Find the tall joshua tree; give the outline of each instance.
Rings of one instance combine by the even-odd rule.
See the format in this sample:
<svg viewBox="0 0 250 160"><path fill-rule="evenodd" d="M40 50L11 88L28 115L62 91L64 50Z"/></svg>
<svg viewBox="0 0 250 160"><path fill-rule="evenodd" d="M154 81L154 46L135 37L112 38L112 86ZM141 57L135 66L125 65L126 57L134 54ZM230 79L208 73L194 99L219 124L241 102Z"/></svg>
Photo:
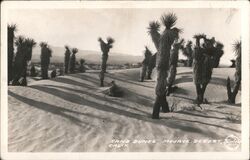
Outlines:
<svg viewBox="0 0 250 160"><path fill-rule="evenodd" d="M109 50L113 47L114 39L110 37L107 38L107 43L106 43L101 39L103 38L99 38L98 41L100 42L100 46L102 53L102 62L101 66L100 79L100 86L103 87L104 85L104 75L106 72L106 68L108 57Z"/></svg>
<svg viewBox="0 0 250 160"><path fill-rule="evenodd" d="M16 44L17 50L16 55L14 59L13 74L13 78L12 85L20 85L19 80L22 77L23 71L25 67L25 55L27 48L27 43L25 41L25 37L21 36L17 37L17 38L15 42L15 46Z"/></svg>
<svg viewBox="0 0 250 160"><path fill-rule="evenodd" d="M236 65L235 80L233 88L231 89L230 79L228 76L227 81L227 88L228 102L231 103L235 104L235 99L237 94L240 87L241 81L241 41L236 41L233 46L234 52L235 52L237 57L236 58Z"/></svg>
<svg viewBox="0 0 250 160"><path fill-rule="evenodd" d="M159 22L155 21L153 21L149 23L148 32L149 33L154 44L157 51L158 51L159 45L160 36L159 29L160 31L160 26ZM152 72L156 65L156 60L157 52L152 56L151 56L148 67L148 75L147 79L151 79L151 76Z"/></svg>
<svg viewBox="0 0 250 160"><path fill-rule="evenodd" d="M75 71L76 55L75 57L75 55L78 51L78 49L77 48L73 48L72 50L72 54L70 58L70 73L74 73Z"/></svg>
<svg viewBox="0 0 250 160"><path fill-rule="evenodd" d="M24 56L25 56L24 61L25 59L23 73L24 82L23 82L26 87L27 83L26 77L27 73L27 66L29 61L31 61L32 55L32 50L34 46L35 48L36 43L33 39L27 38L25 41L26 45L26 49L25 53L26 52Z"/></svg>
<svg viewBox="0 0 250 160"><path fill-rule="evenodd" d="M192 41L188 41L185 47L182 46L180 49L182 50L184 56L186 56L188 60L188 64L187 65L188 67L192 67L193 59L193 52L192 45Z"/></svg>
<svg viewBox="0 0 250 160"><path fill-rule="evenodd" d="M48 72L50 61L51 56L52 58L52 50L51 50L46 42L42 42L40 43L41 51L41 57L40 55L41 61L41 66L42 78L44 79L48 79Z"/></svg>
<svg viewBox="0 0 250 160"><path fill-rule="evenodd" d="M69 68L69 64L71 52L68 46L66 45L65 44L65 49L66 49L65 53L65 57L64 61L65 71L64 71L66 75L68 72Z"/></svg>
<svg viewBox="0 0 250 160"><path fill-rule="evenodd" d="M224 53L223 49L224 45L220 42L216 42L215 49L216 53L215 51L214 64L214 68L217 68L219 66L220 60Z"/></svg>
<svg viewBox="0 0 250 160"><path fill-rule="evenodd" d="M167 93L167 97L173 90L173 88L172 87L176 77L177 69L178 60L179 54L179 50L183 44L184 40L185 39L182 39L178 42L177 40L173 45L173 49L171 50L170 59L170 67L168 76L167 81L168 90Z"/></svg>
<svg viewBox="0 0 250 160"><path fill-rule="evenodd" d="M9 84L11 80L12 82L13 76L13 69L12 71L13 66L14 50L14 42L15 34L14 34L16 30L16 26L15 24L13 25L8 25L8 38L7 36L8 40L8 84Z"/></svg>
<svg viewBox="0 0 250 160"><path fill-rule="evenodd" d="M169 68L169 63L170 53L171 47L175 39L177 39L180 31L181 30L173 26L176 24L177 18L175 14L174 13L170 13L161 17L161 20L165 27L165 29L163 32L160 37L156 63L157 73L157 83L155 88L156 98L154 103L153 110L152 118L155 119L159 119L159 115L160 109L162 106L162 111L165 112L169 112L168 101L167 103L166 95L167 79Z"/></svg>
<svg viewBox="0 0 250 160"><path fill-rule="evenodd" d="M196 101L199 106L204 100L204 95L207 85L209 82L211 78L213 66L213 61L214 57L215 49L213 45L214 43L214 39L207 39L205 35L203 34L198 34L200 35L195 35L194 37L196 40L196 45L194 51L194 57L193 76L194 82L196 87L197 97ZM201 38L202 39L204 40L204 43L201 47L200 42Z"/></svg>
<svg viewBox="0 0 250 160"><path fill-rule="evenodd" d="M147 48L149 47L145 46L144 57L144 59L142 63L142 69L140 79L141 82L143 82L146 75L146 72L150 62L151 56L152 58L152 52Z"/></svg>

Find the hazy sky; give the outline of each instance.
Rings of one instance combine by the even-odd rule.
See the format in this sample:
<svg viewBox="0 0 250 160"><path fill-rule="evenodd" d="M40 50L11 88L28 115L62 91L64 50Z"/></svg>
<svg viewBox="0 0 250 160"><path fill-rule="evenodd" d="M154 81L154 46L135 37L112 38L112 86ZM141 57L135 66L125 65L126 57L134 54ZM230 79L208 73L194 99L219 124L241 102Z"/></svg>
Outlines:
<svg viewBox="0 0 250 160"><path fill-rule="evenodd" d="M43 41L47 41L49 45L63 47L65 44L85 50L93 50L98 51L100 50L97 38L100 36L104 38L111 35L115 40L114 48L110 52L117 52L126 54L141 55L143 54L144 46L147 45L152 51L156 50L147 32L147 28L150 21L155 20L159 20L163 13L174 12L178 18L176 26L182 28L184 32L180 35L185 39L189 39L193 40L193 35L197 33L206 33L209 37L214 36L216 40L222 42L225 46L224 50L225 54L222 59L223 63L229 64L234 55L232 52L232 43L236 40L240 38L240 11L233 9L52 9L32 9L24 9L22 10L9 10L8 15L8 23L16 23L18 28L17 35L24 35L33 38L38 42Z"/></svg>

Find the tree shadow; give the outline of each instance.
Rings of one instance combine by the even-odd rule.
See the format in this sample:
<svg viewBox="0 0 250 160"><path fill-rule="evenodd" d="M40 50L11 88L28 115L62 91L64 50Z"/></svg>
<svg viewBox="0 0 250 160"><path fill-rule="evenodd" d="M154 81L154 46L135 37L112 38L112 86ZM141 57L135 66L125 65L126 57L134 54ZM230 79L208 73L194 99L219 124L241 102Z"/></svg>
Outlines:
<svg viewBox="0 0 250 160"><path fill-rule="evenodd" d="M69 76L73 77L80 78L80 79L88 81L92 83L97 86L100 86L100 80L94 77L92 77L84 73L82 74L74 74ZM104 85L107 85L107 82L104 82ZM93 73L91 74L95 75L98 73Z"/></svg>
<svg viewBox="0 0 250 160"><path fill-rule="evenodd" d="M226 120L228 119L225 118L218 117L205 115L196 114L192 112L193 113L186 111L177 111L174 113L186 114L187 115L201 117L211 119Z"/></svg>
<svg viewBox="0 0 250 160"><path fill-rule="evenodd" d="M174 90L174 94L188 95L189 93L189 91L180 87L177 87L175 91Z"/></svg>
<svg viewBox="0 0 250 160"><path fill-rule="evenodd" d="M183 121L195 123L201 124L209 126L211 126L224 129L232 131L239 133L241 133L241 131L235 129L222 126L214 124L207 123L199 121L191 120L184 119L178 118L174 118L181 121Z"/></svg>
<svg viewBox="0 0 250 160"><path fill-rule="evenodd" d="M95 89L96 89L96 88L92 86L85 83L83 83L70 79L61 77L59 78L53 79L52 81L60 82L61 83L73 85L78 86L85 88L92 89L92 90Z"/></svg>
<svg viewBox="0 0 250 160"><path fill-rule="evenodd" d="M224 78L212 77L209 83L210 84L218 85L223 86L226 88L227 80L228 79ZM178 78L176 78L176 79L174 83L174 84L178 84L185 83L193 82L193 76L191 75L184 75L186 76L182 76ZM230 80L230 83L233 87L234 82L233 80ZM241 90L240 88L239 90Z"/></svg>
<svg viewBox="0 0 250 160"><path fill-rule="evenodd" d="M53 95L75 104L80 105L84 105L100 110L108 112L112 112L120 115L121 114L123 113L124 116L132 117L142 117L142 115L134 113L133 113L110 106L106 104L101 104L83 97L79 96L78 94L70 93L54 88L50 88L41 86L30 86L30 88L37 89L37 90L45 92L45 93ZM95 95L94 96L96 97L92 97L97 99L101 98ZM88 94L87 92L86 94Z"/></svg>
<svg viewBox="0 0 250 160"><path fill-rule="evenodd" d="M44 111L52 113L56 115L58 115L68 119L78 126L85 127L81 125L83 124L81 123L94 127L96 127L88 123L84 122L77 118L73 116L66 114L67 113L71 113L79 115L87 116L87 117L99 119L105 121L109 121L115 123L119 123L116 121L112 121L107 118L103 118L96 116L92 114L84 113L72 110L65 108L59 107L55 105L53 105L39 101L36 101L32 99L25 97L19 95L13 92L9 91L8 90L8 95L9 95L24 103L30 105L28 106L34 107L38 109L44 110Z"/></svg>
<svg viewBox="0 0 250 160"><path fill-rule="evenodd" d="M144 82L139 82L138 80L138 83L134 82L130 80L127 80L125 77L124 79L120 78L115 75L108 73L109 74L105 74L105 78L106 77L116 80L131 84L144 87L149 88L155 88L153 87L141 84L142 83Z"/></svg>
<svg viewBox="0 0 250 160"><path fill-rule="evenodd" d="M196 100L191 98L190 98L178 95L175 94L171 96L174 97L175 97L183 99L194 102Z"/></svg>
<svg viewBox="0 0 250 160"><path fill-rule="evenodd" d="M155 100L151 98L143 95L138 94L128 90L127 88L121 87L124 92L128 97L127 97L130 101L146 106L152 106L154 101ZM66 84L69 84L82 87L82 88L86 88L90 90L95 91L97 90L97 88L87 84L76 81L71 79L65 78L58 78L54 81ZM82 77L83 79L87 77L93 79L93 77L83 75L85 76ZM86 94L88 94L91 92L86 92ZM47 86L49 86L48 84ZM95 95L94 93L93 95Z"/></svg>
<svg viewBox="0 0 250 160"><path fill-rule="evenodd" d="M222 112L217 110L214 110L206 109L207 112L212 112L221 114L230 115L237 116L235 114L231 113Z"/></svg>
<svg viewBox="0 0 250 160"><path fill-rule="evenodd" d="M81 122L82 124L83 122L79 119L73 116L64 113L66 112L78 114L80 114L87 115L82 113L81 113L64 108L59 107L57 106L42 102L33 100L26 97L24 97L14 93L15 92L8 91L8 95L9 95L24 103L36 108L58 115L68 119L78 126L82 126Z"/></svg>
<svg viewBox="0 0 250 160"><path fill-rule="evenodd" d="M96 102L83 98L76 94L64 92L64 91L56 89L37 86L32 86L30 87L51 95L56 96L72 103L80 105L85 105L92 108L102 111L114 113L116 114L138 120L142 120L142 121L154 123L155 125L159 125L181 130L193 133L198 133L204 135L216 137L218 137L217 133L206 131L208 130L204 131L198 128L194 127L191 126L187 124L183 124L179 122L157 120L151 119L151 115L142 115L123 110L109 106L105 104L100 104Z"/></svg>
<svg viewBox="0 0 250 160"><path fill-rule="evenodd" d="M146 112L137 108L132 107L128 105L126 105L122 103L112 100L111 96L109 99L109 97L107 98L103 96L96 94L95 95L92 90L92 94L91 92L88 92L83 90L73 89L68 87L62 86L44 85L48 87L53 87L60 88L70 91L82 94L85 94L95 98L99 100L106 101L104 102L109 102L118 106L125 108L129 108L143 113L147 115L149 113L147 112Z"/></svg>

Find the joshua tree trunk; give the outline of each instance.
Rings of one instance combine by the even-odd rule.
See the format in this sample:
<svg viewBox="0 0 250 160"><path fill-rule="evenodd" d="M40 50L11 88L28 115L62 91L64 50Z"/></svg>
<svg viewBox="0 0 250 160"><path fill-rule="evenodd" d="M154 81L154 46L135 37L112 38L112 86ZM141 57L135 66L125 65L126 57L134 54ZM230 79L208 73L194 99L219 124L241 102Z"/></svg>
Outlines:
<svg viewBox="0 0 250 160"><path fill-rule="evenodd" d="M157 69L157 82L155 91L156 93L156 98L154 103L153 110L152 118L155 119L159 119L159 115L160 109L162 106L162 111L165 112L165 113L170 111L168 105L168 103L166 99L166 93L167 79L166 81L167 75L167 71L162 69Z"/></svg>
<svg viewBox="0 0 250 160"><path fill-rule="evenodd" d="M177 69L179 54L178 56L179 52L180 47L181 49L182 44L184 41L183 39L179 42L174 43L173 48L171 51L170 60L170 65L168 79L167 79L168 84L168 88L167 95L168 96L173 92L173 88L172 87L174 83L176 77Z"/></svg>
<svg viewBox="0 0 250 160"><path fill-rule="evenodd" d="M141 77L140 81L143 82L145 78L146 74L146 72L150 64L150 61L152 57L152 53L147 47L146 45L144 53L144 59L142 63L142 69L140 79Z"/></svg>
<svg viewBox="0 0 250 160"><path fill-rule="evenodd" d="M75 64L76 58L74 53L73 53L70 59L70 73L74 73L75 71Z"/></svg>
<svg viewBox="0 0 250 160"><path fill-rule="evenodd" d="M235 102L236 96L240 88L241 80L241 42L239 41L234 44L234 50L236 53L237 57L235 63L236 61L236 66L235 79L235 83L232 90L231 89L230 79L228 76L227 83L227 90L228 98L228 102L231 103L235 104Z"/></svg>
<svg viewBox="0 0 250 160"><path fill-rule="evenodd" d="M50 48L49 48L47 44L42 42L40 45L41 47L41 68L42 78L44 79L48 79L48 72L50 61L51 54L52 52Z"/></svg>
<svg viewBox="0 0 250 160"><path fill-rule="evenodd" d="M235 104L235 102L236 96L240 87L241 82L240 81L236 81L233 87L233 90L231 90L230 78L228 76L227 83L227 88L228 102L234 104Z"/></svg>
<svg viewBox="0 0 250 160"><path fill-rule="evenodd" d="M147 65L145 64L143 64L142 67L140 79L141 82L143 82L146 75L147 67Z"/></svg>
<svg viewBox="0 0 250 160"><path fill-rule="evenodd" d="M147 79L152 79L151 76L152 72L155 67L156 63L156 57L157 53L156 53L152 56L151 56L148 68L147 72L148 70L147 75Z"/></svg>
<svg viewBox="0 0 250 160"><path fill-rule="evenodd" d="M24 65L25 61L24 58L23 53L21 53L19 52L21 51L17 52L17 54L15 58L14 67L14 74L13 78L12 85L20 85L19 81L22 76L23 76L24 72L25 64Z"/></svg>
<svg viewBox="0 0 250 160"><path fill-rule="evenodd" d="M188 67L192 67L193 62L193 58L191 57L189 57L188 60Z"/></svg>
<svg viewBox="0 0 250 160"><path fill-rule="evenodd" d="M77 48L73 48L72 51L72 55L70 59L70 73L75 73L75 68L76 58L75 54L79 51L78 50Z"/></svg>
<svg viewBox="0 0 250 160"><path fill-rule="evenodd" d="M70 50L68 46L65 46L66 51L65 52L65 56L64 63L65 69L64 70L65 74L67 74L69 69L70 58L70 54L71 54Z"/></svg>
<svg viewBox="0 0 250 160"><path fill-rule="evenodd" d="M9 84L11 80L12 82L13 76L13 68L12 70L13 66L14 50L14 37L15 27L16 29L15 25L12 26L8 25L8 38L7 36L8 40L8 84Z"/></svg>
<svg viewBox="0 0 250 160"><path fill-rule="evenodd" d="M104 53L106 54L103 54L102 59L101 70L102 68L103 73L106 73L107 63L108 57L108 53Z"/></svg>
<svg viewBox="0 0 250 160"><path fill-rule="evenodd" d="M171 66L170 66L168 78L167 85L167 91L166 96L169 96L173 91L173 83L174 83L177 71L177 67L173 65Z"/></svg>
<svg viewBox="0 0 250 160"><path fill-rule="evenodd" d="M103 53L102 60L101 68L100 77L100 86L103 87L104 85L104 77L106 72L106 68L108 56L108 54Z"/></svg>
<svg viewBox="0 0 250 160"><path fill-rule="evenodd" d="M36 70L34 65L33 64L30 70L30 75L31 77L35 77L37 75Z"/></svg>

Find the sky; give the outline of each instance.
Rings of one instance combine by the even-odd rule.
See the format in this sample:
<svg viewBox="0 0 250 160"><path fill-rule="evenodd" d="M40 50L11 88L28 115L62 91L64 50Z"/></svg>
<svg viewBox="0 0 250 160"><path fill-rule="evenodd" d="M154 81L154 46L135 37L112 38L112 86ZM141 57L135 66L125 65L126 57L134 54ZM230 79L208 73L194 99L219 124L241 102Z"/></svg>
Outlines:
<svg viewBox="0 0 250 160"><path fill-rule="evenodd" d="M143 55L144 47L147 45L154 53L156 50L148 33L147 27L150 21L160 20L161 15L165 13L174 12L178 18L176 26L183 29L183 33L179 36L186 40L190 40L194 41L193 35L199 33L204 33L209 37L213 37L224 44L224 54L221 61L225 64L230 64L230 59L234 58L234 54L232 48L233 41L240 39L240 19L240 11L236 9L193 9L168 9L170 8L156 9L142 9L129 8L119 9L84 9L77 8L73 9L9 9L7 16L7 20L9 24L13 23L17 24L17 30L16 35L23 35L35 39L36 42L46 41L49 45L54 46L62 47L66 44L72 47L76 47L79 49L86 50L101 51L97 39L101 36L104 40L108 36L114 37L115 41L114 46L111 51L113 54L120 53L134 55ZM165 29L161 24L161 30Z"/></svg>

